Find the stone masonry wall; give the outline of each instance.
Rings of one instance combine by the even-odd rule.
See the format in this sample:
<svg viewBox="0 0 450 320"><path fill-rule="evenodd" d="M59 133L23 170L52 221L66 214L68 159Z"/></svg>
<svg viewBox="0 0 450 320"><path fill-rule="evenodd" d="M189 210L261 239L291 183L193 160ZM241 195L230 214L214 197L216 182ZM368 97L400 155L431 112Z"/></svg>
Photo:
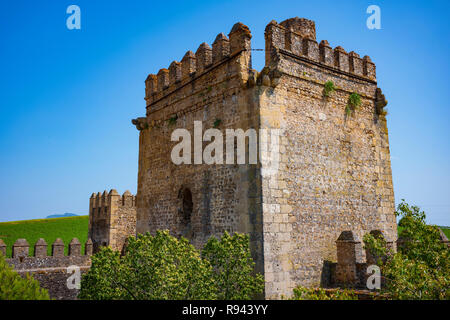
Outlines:
<svg viewBox="0 0 450 320"><path fill-rule="evenodd" d="M35 254L33 257L29 256L29 243L24 239L18 239L14 244L12 248L12 258L6 259L6 262L13 267L16 272L23 277L29 274L40 283L41 287L47 289L51 298L61 300L75 300L80 290L74 288L69 288L67 284L69 277L73 275L74 269L67 269L72 266L78 267L81 275L89 270L91 262L90 258L93 248L92 242L90 239L86 242L84 255L81 252L81 244L77 238L74 238L69 244L67 257L64 254L64 244L62 240L58 238L52 245L52 255L47 257L47 244L44 239L39 239L34 246L35 250ZM0 254L6 255L6 246L0 239Z"/></svg>
<svg viewBox="0 0 450 320"><path fill-rule="evenodd" d="M295 285L317 286L326 284L329 263L336 260L335 241L343 230L352 230L359 237L372 230L381 230L391 242L396 239L396 222L394 212L394 201L386 120L377 110L377 87L375 79L375 67L367 56L362 59L354 52L347 54L340 46L332 50L325 40L318 44L315 39L314 22L303 19L293 18L280 23L272 22L266 27L266 72L270 75L279 77L274 88L267 87L260 101L261 127L280 128L280 167L277 177L263 180L263 211L264 229L266 296L278 298L281 294L289 294ZM345 112L348 96L353 93L360 94L362 102L360 108L350 115ZM328 98L323 96L324 83L330 79L338 89Z"/></svg>
<svg viewBox="0 0 450 320"><path fill-rule="evenodd" d="M169 70L161 69L157 75L150 75L146 81L147 116L132 121L140 131L139 165L137 207L137 233L143 233L147 231L154 232L159 229L169 229L173 235L187 237L199 248L211 235L219 236L225 231L232 233L237 231L250 234L254 257L262 263L262 222L260 218L260 184L256 183L258 176L257 166L250 164L241 165L233 164L199 164L194 158L194 146L192 149L191 164L174 164L171 158L172 148L179 142L171 140L171 135L177 128L184 128L190 131L192 144L194 144L194 121L201 121L203 131L214 128L224 133L228 129L240 129L257 128L258 114L255 103L247 101L253 98L246 89L245 85L251 65L250 44L251 34L247 27L239 23L232 28L229 37L219 33L211 47L205 43L201 44L195 54L188 50L180 63L175 61L170 65ZM208 143L200 141L197 146L203 149Z"/></svg>

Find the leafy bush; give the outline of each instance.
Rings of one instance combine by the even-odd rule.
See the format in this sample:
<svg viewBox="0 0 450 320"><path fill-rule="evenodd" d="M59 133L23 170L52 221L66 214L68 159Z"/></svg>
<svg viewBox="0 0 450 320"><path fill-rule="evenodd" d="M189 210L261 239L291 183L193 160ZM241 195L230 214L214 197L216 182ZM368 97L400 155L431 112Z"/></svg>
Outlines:
<svg viewBox="0 0 450 320"><path fill-rule="evenodd" d="M326 290L322 288L308 288L299 286L295 288L294 287L292 300L358 300L357 296L352 290L344 289L345 290L338 289L330 290Z"/></svg>
<svg viewBox="0 0 450 320"><path fill-rule="evenodd" d="M217 298L221 300L244 300L253 298L258 294L263 292L264 286L264 277L260 274L253 275L254 268L255 264L252 259L249 247L249 239L248 235L240 234L235 233L232 237L226 231L219 241L217 238L211 237L205 246L202 252L202 256L210 262L213 268L213 275Z"/></svg>
<svg viewBox="0 0 450 320"><path fill-rule="evenodd" d="M97 299L156 300L210 299L215 298L212 279L212 269L209 263L202 259L198 251L184 237L179 240L169 235L167 231L158 231L154 237L149 234L140 235L136 238L129 237L125 254L121 257L118 252L106 247L92 257L92 267L82 278L79 299Z"/></svg>
<svg viewBox="0 0 450 320"><path fill-rule="evenodd" d="M50 300L47 290L40 288L38 281L34 279L27 273L25 278L23 278L10 267L6 262L4 256L0 252L0 300Z"/></svg>
<svg viewBox="0 0 450 320"><path fill-rule="evenodd" d="M252 275L254 264L250 256L248 236L238 235L230 236L226 233L219 242L216 238L210 238L201 255L185 238L178 239L169 235L169 231L158 231L155 236L148 234L128 238L128 244L123 256L109 248L104 248L92 257L92 267L82 278L79 299L136 299L140 300L161 299L177 300L202 299L247 299L258 293L262 292L262 277Z"/></svg>
<svg viewBox="0 0 450 320"><path fill-rule="evenodd" d="M383 239L368 235L364 238L365 246L374 256L386 258L386 263L378 260L385 282L385 290L392 299L450 299L450 249L440 241L439 227L427 225L425 221L425 213L416 206L410 206L403 200L397 207L396 215L401 217L399 224L401 230L399 236L402 242L397 253L394 253L386 247Z"/></svg>

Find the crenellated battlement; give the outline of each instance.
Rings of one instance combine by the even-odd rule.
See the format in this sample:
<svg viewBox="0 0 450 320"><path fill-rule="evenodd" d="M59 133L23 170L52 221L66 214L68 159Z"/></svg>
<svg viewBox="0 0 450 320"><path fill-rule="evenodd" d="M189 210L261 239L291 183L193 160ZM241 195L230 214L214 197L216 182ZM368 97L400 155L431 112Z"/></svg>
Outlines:
<svg viewBox="0 0 450 320"><path fill-rule="evenodd" d="M30 243L25 239L17 239L10 249L12 250L12 257L5 260L17 273L23 277L30 275L39 282L40 286L48 290L49 294L52 299L64 299L73 300L77 297L79 290L75 287L68 285L71 280L71 276L76 272L83 274L88 271L91 265L91 257L93 253L93 244L90 239L86 240L84 253L82 253L82 246L80 242L77 238L73 238L68 245L68 255L64 254L65 245L62 239L58 238L51 244L51 252L48 256L48 246L45 240L41 238L34 245L34 255L30 255ZM0 238L0 255L6 255L7 247L4 242Z"/></svg>
<svg viewBox="0 0 450 320"><path fill-rule="evenodd" d="M237 75L241 78L242 85L248 82L250 86L254 84L277 86L280 75L268 72L274 69L279 61L281 55L289 56L334 72L376 84L376 68L369 56L362 57L354 51L348 52L340 46L332 48L327 40L317 41L314 21L296 17L278 23L274 20L269 23L265 30L265 53L266 61L265 68L259 73L251 68L251 33L248 27L240 22L235 24L227 36L223 33L219 33L212 44L212 46L205 42L201 43L195 52L188 50L180 61L174 61L166 68L162 68L155 74L150 74L145 81L145 97L147 109L161 101L165 101L162 106L171 102L164 99L190 84L189 88L182 91L174 100L183 99L201 91L208 87L209 81L195 81L208 74L210 78L221 79L225 73L227 79ZM221 71L222 76L211 74L216 68L228 62L235 68L228 67ZM137 125L137 120L133 122L139 130L147 128L149 119L143 119L145 125ZM233 59L239 56L246 52L244 59Z"/></svg>
<svg viewBox="0 0 450 320"><path fill-rule="evenodd" d="M127 190L121 196L114 188L108 192L106 190L102 193L98 192L99 193L92 193L90 200L90 212L94 214L102 214L102 213L106 214L110 213L108 209L114 205L128 207L134 207L135 205L136 197Z"/></svg>
<svg viewBox="0 0 450 320"><path fill-rule="evenodd" d="M227 37L224 33L218 34L211 47L208 43L203 42L194 53L188 50L180 62L174 61L166 68L160 69L157 74L150 74L145 81L146 92L145 99L147 102L147 107L158 100L193 81L224 63L239 55L244 51L249 51L250 45L251 34L247 26L241 23L236 23L231 30ZM238 58L235 63L242 63ZM238 72L239 68L233 71Z"/></svg>
<svg viewBox="0 0 450 320"><path fill-rule="evenodd" d="M329 44L327 40L322 40L319 44L316 39L315 25L313 21L301 18L292 18L279 23L273 20L267 26L265 30L266 49L266 68L278 61L277 56L279 53L294 56L301 59L350 76L354 76L364 78L370 81L376 81L376 70L375 65L368 56L361 57L353 51L347 53L345 49L340 46L338 46L333 49Z"/></svg>
<svg viewBox="0 0 450 320"><path fill-rule="evenodd" d="M64 252L65 246L64 242L61 238L57 238L51 245L51 256L48 255L48 245L45 240L41 238L35 243L34 248L34 256L30 256L30 245L26 239L21 238L16 240L12 247L12 259L37 258L45 258L49 257L60 258L65 256ZM68 246L68 256L82 256L81 251L82 244L77 238L73 238ZM92 255L93 249L93 244L90 238L85 242L85 248L84 255L88 256ZM5 243L0 238L0 253L6 256L7 247Z"/></svg>

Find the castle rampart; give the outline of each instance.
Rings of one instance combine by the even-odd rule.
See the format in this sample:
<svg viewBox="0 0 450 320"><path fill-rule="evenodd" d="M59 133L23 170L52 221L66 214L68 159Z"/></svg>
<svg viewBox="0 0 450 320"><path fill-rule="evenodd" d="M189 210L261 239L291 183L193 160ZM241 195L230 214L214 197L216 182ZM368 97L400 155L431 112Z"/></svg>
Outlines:
<svg viewBox="0 0 450 320"><path fill-rule="evenodd" d="M79 290L67 285L68 280L74 270L68 268L75 265L79 270L81 275L89 269L91 263L90 259L93 249L92 241L89 238L85 245L85 251L83 255L81 252L81 243L77 238L73 238L68 247L68 256L64 255L64 250L65 246L62 240L59 238L54 241L51 246L51 255L47 255L47 243L41 238L34 244L34 256L29 256L30 246L26 239L18 239L12 247L12 257L5 259L7 263L12 266L19 275L24 276L28 273L34 278L39 281L41 287L47 289L51 298L69 300L76 299ZM6 255L6 245L0 239L0 254Z"/></svg>

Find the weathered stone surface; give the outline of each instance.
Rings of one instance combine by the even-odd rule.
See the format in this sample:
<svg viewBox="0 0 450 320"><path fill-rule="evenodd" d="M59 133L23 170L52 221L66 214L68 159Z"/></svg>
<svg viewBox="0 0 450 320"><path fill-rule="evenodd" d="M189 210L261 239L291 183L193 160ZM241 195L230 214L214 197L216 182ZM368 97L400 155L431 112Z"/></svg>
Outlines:
<svg viewBox="0 0 450 320"><path fill-rule="evenodd" d="M15 241L15 242L12 249L12 254L13 258L19 258L28 257L29 253L29 245L26 239L19 239Z"/></svg>
<svg viewBox="0 0 450 320"><path fill-rule="evenodd" d="M36 243L34 249L35 247L35 257L42 258L47 256L47 244L43 238L40 238Z"/></svg>
<svg viewBox="0 0 450 320"><path fill-rule="evenodd" d="M62 239L61 238L57 238L52 245L52 256L59 257L63 257L64 255L64 248L65 246Z"/></svg>
<svg viewBox="0 0 450 320"><path fill-rule="evenodd" d="M23 248L28 248L28 242L24 239L17 240L13 246L13 258L6 258L6 262L13 267L16 272L24 278L28 273L34 278L39 281L41 287L47 289L51 298L56 299L72 300L77 298L79 290L68 286L67 283L74 270L79 270L81 275L89 269L91 264L90 255L81 255L77 247L81 246L79 241L75 237L70 243L68 256L64 256L64 243L58 237L52 245L52 256L47 256L47 244L44 239L39 239L35 245L35 256L33 257L28 255L28 250Z"/></svg>
<svg viewBox="0 0 450 320"><path fill-rule="evenodd" d="M2 255L6 256L6 245L2 239L0 239L0 254L4 254Z"/></svg>

